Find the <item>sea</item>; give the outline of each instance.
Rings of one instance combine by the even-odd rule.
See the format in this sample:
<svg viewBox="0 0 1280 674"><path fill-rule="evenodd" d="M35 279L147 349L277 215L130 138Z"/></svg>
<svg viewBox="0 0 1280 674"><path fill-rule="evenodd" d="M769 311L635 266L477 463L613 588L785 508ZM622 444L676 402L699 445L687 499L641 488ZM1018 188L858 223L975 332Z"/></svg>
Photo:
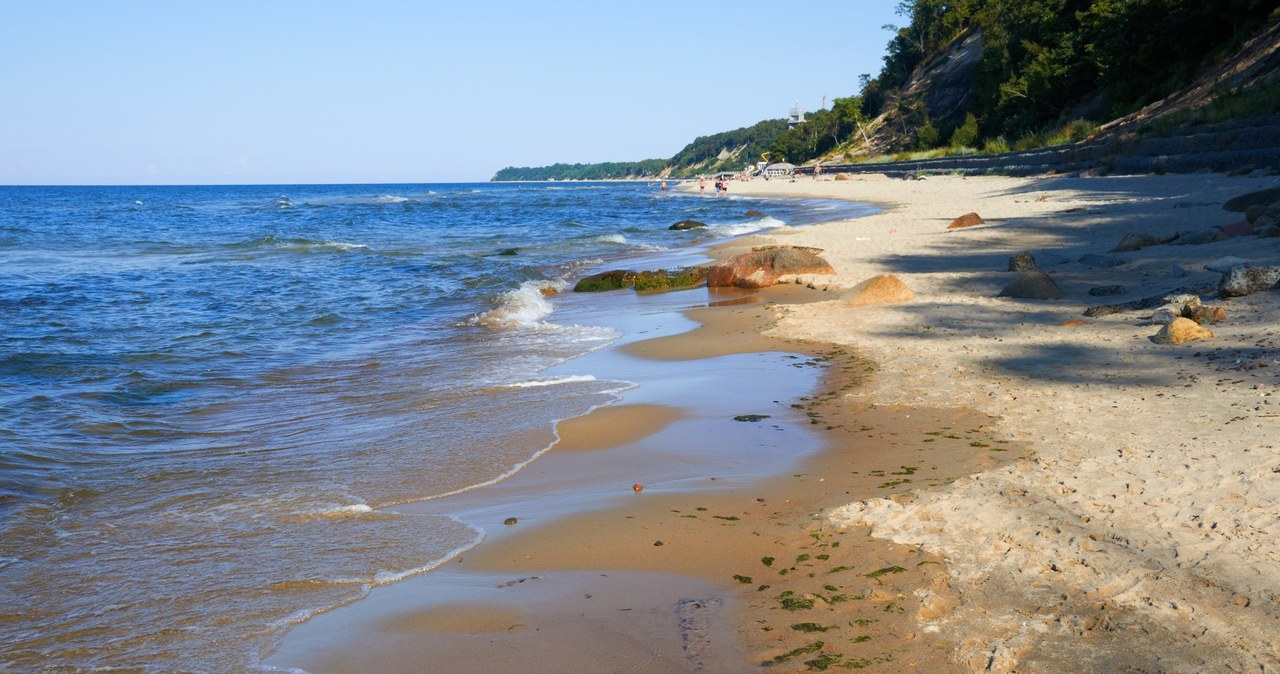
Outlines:
<svg viewBox="0 0 1280 674"><path fill-rule="evenodd" d="M455 184L87 187L0 187L0 671L264 672L263 658L293 624L448 561L483 540L484 532L452 516L398 516L393 507L481 488L511 476L550 447L554 423L614 402L636 382L548 371L618 342L619 328L574 320L559 310L574 280L596 270L703 261L701 245L771 229L855 217L871 210L863 204L682 194L644 183ZM706 230L672 231L668 226L686 218L708 223ZM610 292L587 300L607 309Z"/></svg>

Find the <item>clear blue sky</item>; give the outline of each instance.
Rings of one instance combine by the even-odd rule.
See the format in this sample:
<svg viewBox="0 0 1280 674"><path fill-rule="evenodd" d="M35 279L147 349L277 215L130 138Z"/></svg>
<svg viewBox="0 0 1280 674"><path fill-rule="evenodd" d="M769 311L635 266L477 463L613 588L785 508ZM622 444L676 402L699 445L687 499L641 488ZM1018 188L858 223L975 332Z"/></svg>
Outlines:
<svg viewBox="0 0 1280 674"><path fill-rule="evenodd" d="M245 2L0 0L0 184L172 184L484 181L502 167L671 157L693 138L784 116L797 99L806 110L818 109L824 99L855 94L860 73L878 73L889 35L881 26L902 21L892 13L897 0L841 0L701 2L389 2Z"/></svg>

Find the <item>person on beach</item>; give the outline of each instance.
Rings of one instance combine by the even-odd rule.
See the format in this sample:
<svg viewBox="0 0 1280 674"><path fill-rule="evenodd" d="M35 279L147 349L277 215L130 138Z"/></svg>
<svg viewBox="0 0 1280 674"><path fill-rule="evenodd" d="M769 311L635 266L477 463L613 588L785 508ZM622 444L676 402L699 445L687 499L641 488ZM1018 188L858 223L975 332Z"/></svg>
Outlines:
<svg viewBox="0 0 1280 674"><path fill-rule="evenodd" d="M821 165L815 165L813 176L815 181L818 180L821 173Z"/></svg>
<svg viewBox="0 0 1280 674"><path fill-rule="evenodd" d="M660 187L660 191L667 191L667 184L665 180L661 182Z"/></svg>
<svg viewBox="0 0 1280 674"><path fill-rule="evenodd" d="M700 196L704 196L705 191L706 183L705 177L699 179L699 192Z"/></svg>

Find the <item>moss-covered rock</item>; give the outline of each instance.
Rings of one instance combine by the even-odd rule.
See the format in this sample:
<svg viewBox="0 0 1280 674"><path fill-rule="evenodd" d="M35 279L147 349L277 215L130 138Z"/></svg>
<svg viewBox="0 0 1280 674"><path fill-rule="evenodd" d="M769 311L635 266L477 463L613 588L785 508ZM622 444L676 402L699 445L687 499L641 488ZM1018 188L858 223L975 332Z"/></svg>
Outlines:
<svg viewBox="0 0 1280 674"><path fill-rule="evenodd" d="M574 292L595 292L615 290L634 286L637 278L637 272L626 270L612 270L585 277L578 281L574 288Z"/></svg>
<svg viewBox="0 0 1280 674"><path fill-rule="evenodd" d="M670 270L663 269L641 272L636 275L634 285L637 292L651 292L695 287L705 283L707 276L706 269L698 267L689 267Z"/></svg>

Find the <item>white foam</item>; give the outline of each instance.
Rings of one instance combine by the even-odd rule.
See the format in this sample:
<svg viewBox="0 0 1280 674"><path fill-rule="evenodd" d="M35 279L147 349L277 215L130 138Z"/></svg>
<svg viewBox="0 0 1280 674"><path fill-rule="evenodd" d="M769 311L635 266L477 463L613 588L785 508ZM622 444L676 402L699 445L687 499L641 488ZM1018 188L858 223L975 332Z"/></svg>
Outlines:
<svg viewBox="0 0 1280 674"><path fill-rule="evenodd" d="M495 301L497 306L489 311L472 317L469 322L494 329L516 329L536 326L553 311L553 305L546 299L547 294L561 291L569 285L564 280L555 281L525 281L519 288L500 294Z"/></svg>
<svg viewBox="0 0 1280 674"><path fill-rule="evenodd" d="M553 386L563 384L596 381L596 377L592 375L571 375L567 376L542 380L534 380L509 384L505 385L510 388L529 388Z"/></svg>
<svg viewBox="0 0 1280 674"><path fill-rule="evenodd" d="M628 242L627 238L623 235L619 233L615 233L613 234L609 234L601 235L596 238L596 241L602 243L613 243L623 245L627 244Z"/></svg>
<svg viewBox="0 0 1280 674"><path fill-rule="evenodd" d="M406 197L391 195L379 195L373 199L374 202L381 203L403 203L410 200Z"/></svg>
<svg viewBox="0 0 1280 674"><path fill-rule="evenodd" d="M714 225L710 227L717 235L726 236L739 236L769 229L773 229L785 226L785 222L771 216L767 216L743 222Z"/></svg>

